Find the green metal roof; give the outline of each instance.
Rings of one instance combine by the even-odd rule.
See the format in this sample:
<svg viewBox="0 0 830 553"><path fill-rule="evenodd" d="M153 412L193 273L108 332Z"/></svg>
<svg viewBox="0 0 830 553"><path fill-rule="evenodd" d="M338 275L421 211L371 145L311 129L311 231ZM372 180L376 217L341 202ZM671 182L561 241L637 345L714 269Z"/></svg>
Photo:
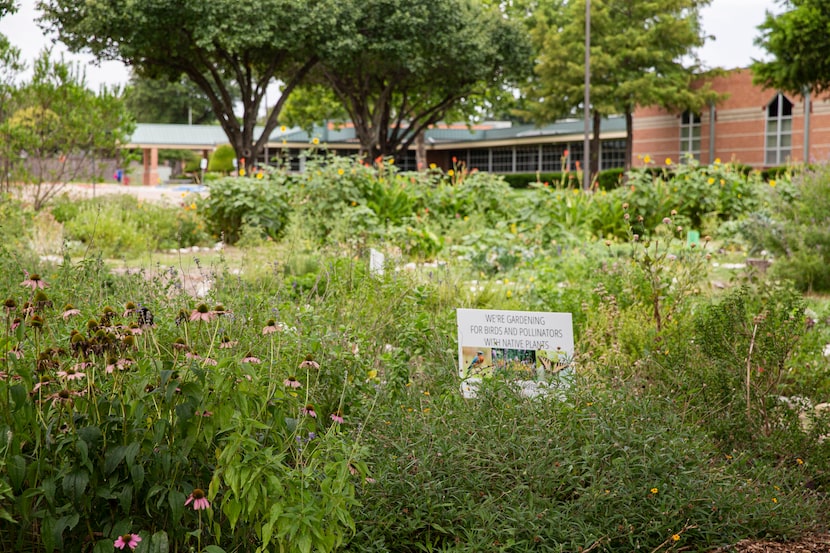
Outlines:
<svg viewBox="0 0 830 553"><path fill-rule="evenodd" d="M426 131L425 137L428 143L447 145L458 143L468 146L476 142L501 141L515 141L526 142L535 138L558 136L581 136L584 131L584 121L572 119L560 121L546 126L524 125L513 125L503 122L478 125L473 128L456 127L452 128L438 126ZM228 139L220 125L138 124L127 146L134 147L202 148L213 148L217 145L228 143ZM295 127L284 131L277 129L271 134L269 142L278 145L284 142L295 144L310 143L314 137L326 144L357 144L354 128L345 126L340 128L315 127L311 134ZM602 119L601 133L616 133L625 131L625 118L619 116ZM256 127L254 133L257 137L262 131L262 127Z"/></svg>

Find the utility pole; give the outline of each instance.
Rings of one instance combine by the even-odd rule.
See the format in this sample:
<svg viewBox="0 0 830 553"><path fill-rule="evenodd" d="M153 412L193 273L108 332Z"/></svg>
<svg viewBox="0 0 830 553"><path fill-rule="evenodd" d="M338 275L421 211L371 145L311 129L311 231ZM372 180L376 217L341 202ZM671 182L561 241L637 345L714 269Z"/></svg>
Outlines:
<svg viewBox="0 0 830 553"><path fill-rule="evenodd" d="M591 168L590 145L591 120L590 97L590 4L590 0L586 0L585 17L585 55L584 59L585 63L584 100L584 144L583 167L583 188L588 191L591 187Z"/></svg>

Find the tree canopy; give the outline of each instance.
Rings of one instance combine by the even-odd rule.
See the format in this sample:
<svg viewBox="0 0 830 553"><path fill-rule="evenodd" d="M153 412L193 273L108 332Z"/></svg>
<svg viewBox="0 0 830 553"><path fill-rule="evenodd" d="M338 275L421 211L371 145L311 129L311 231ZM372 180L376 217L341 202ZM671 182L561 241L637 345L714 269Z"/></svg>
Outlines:
<svg viewBox="0 0 830 553"><path fill-rule="evenodd" d="M591 107L595 128L601 115L626 114L628 138L626 159L630 160L632 137L631 117L635 107L656 105L676 109L699 109L714 97L707 88L691 89L692 81L700 75L701 66L693 51L705 41L699 21L699 9L712 0L592 0L590 39ZM550 5L545 9L536 8L532 35L539 52L536 68L537 79L526 89L534 118L540 123L583 112L584 105L585 0ZM594 156L591 167L592 173L598 170ZM594 128L596 137L600 129Z"/></svg>
<svg viewBox="0 0 830 553"><path fill-rule="evenodd" d="M59 192L67 182L80 178L96 180L101 168L95 163L101 159L115 157L118 146L126 142L134 127L132 119L124 107L118 91L105 88L94 94L87 86L83 72L76 66L62 60L51 60L51 51L47 50L34 62L32 79L11 90L7 107L7 116L0 123L0 134L3 138L0 154L6 170L15 180L31 184L35 209L40 209L46 201Z"/></svg>
<svg viewBox="0 0 830 553"><path fill-rule="evenodd" d="M752 69L756 83L794 93L800 94L807 90L818 93L830 90L830 57L826 56L830 48L830 4L825 0L790 0L786 3L791 9L778 15L767 12L765 22L758 27L762 34L754 42L775 57L770 61L754 61Z"/></svg>
<svg viewBox="0 0 830 553"><path fill-rule="evenodd" d="M133 113L138 123L187 124L210 124L218 122L209 99L190 79L183 75L177 80L143 78L133 74L124 93L124 99L128 110ZM239 99L239 91L231 90L233 98Z"/></svg>
<svg viewBox="0 0 830 553"><path fill-rule="evenodd" d="M520 27L506 18L495 8L489 8L476 0L351 0L345 3L344 16L338 20L337 39L320 48L320 62L313 72L315 82L328 84L340 100L354 126L364 154L372 156L392 155L409 147L420 133L439 121L473 117L488 91L501 89L520 78L530 59L530 45Z"/></svg>
<svg viewBox="0 0 830 553"><path fill-rule="evenodd" d="M228 0L160 2L156 0L120 0L109 2L90 2L86 0L38 0L37 6L44 12L40 22L73 52L86 51L103 60L121 60L142 77L161 78L176 81L184 74L206 95L216 116L238 156L249 158L260 151L277 125L280 111L291 90L299 83L316 61L313 45L326 41L334 24L341 16L341 3L336 0ZM281 97L268 111L261 134L255 136L255 125L269 86L277 80L282 82ZM237 118L234 90L240 91L241 117Z"/></svg>

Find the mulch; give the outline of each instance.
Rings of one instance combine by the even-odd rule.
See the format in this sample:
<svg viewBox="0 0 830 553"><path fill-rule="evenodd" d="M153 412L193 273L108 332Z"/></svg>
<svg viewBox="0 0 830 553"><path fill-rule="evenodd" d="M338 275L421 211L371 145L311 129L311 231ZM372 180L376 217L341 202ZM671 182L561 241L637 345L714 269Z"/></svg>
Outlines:
<svg viewBox="0 0 830 553"><path fill-rule="evenodd" d="M755 540L743 540L733 545L719 548L710 553L804 553L808 552L813 553L830 553L830 534L817 534L803 537L796 541L786 542L779 542Z"/></svg>

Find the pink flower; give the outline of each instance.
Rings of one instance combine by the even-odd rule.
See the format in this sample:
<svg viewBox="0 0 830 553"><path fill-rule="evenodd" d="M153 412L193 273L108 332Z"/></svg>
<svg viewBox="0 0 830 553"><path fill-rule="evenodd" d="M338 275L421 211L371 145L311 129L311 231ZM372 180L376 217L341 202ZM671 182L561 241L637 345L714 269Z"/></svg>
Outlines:
<svg viewBox="0 0 830 553"><path fill-rule="evenodd" d="M57 372L57 376L58 376L67 380L80 380L86 377L85 373L76 370L76 367L83 365L82 363L72 367Z"/></svg>
<svg viewBox="0 0 830 553"><path fill-rule="evenodd" d="M41 279L39 275L34 273L30 274L26 271L24 271L26 277L23 282L20 283L20 285L28 287L33 290L38 289L43 289L49 286Z"/></svg>
<svg viewBox="0 0 830 553"><path fill-rule="evenodd" d="M238 344L238 341L229 339L223 338L219 345L220 350L221 349L228 349L232 348Z"/></svg>
<svg viewBox="0 0 830 553"><path fill-rule="evenodd" d="M80 310L71 306L67 306L66 310L61 315L64 320L68 320L71 317L80 314Z"/></svg>
<svg viewBox="0 0 830 553"><path fill-rule="evenodd" d="M300 369L320 369L320 364L313 360L309 354L305 359L299 366Z"/></svg>
<svg viewBox="0 0 830 553"><path fill-rule="evenodd" d="M267 335L275 333L284 331L285 327L282 323L277 323L272 319L267 321L266 326L262 330L262 335Z"/></svg>
<svg viewBox="0 0 830 553"><path fill-rule="evenodd" d="M331 420L337 423L341 423L341 425L344 421L344 419L340 411L335 412L330 415Z"/></svg>
<svg viewBox="0 0 830 553"><path fill-rule="evenodd" d="M301 409L301 413L312 418L316 418L318 416L317 415L312 404L308 404L303 408Z"/></svg>
<svg viewBox="0 0 830 553"><path fill-rule="evenodd" d="M243 363L258 364L262 363L260 359L250 354L249 354L240 361Z"/></svg>
<svg viewBox="0 0 830 553"><path fill-rule="evenodd" d="M195 510L202 510L210 508L210 504L205 496L205 492L201 489L195 487L192 492L186 501L185 506L192 504L192 508Z"/></svg>
<svg viewBox="0 0 830 553"><path fill-rule="evenodd" d="M283 383L285 387L296 389L301 387L303 385L293 376L289 376Z"/></svg>
<svg viewBox="0 0 830 553"><path fill-rule="evenodd" d="M214 366L219 365L217 361L211 358L204 358L202 362L204 367L205 366Z"/></svg>
<svg viewBox="0 0 830 553"><path fill-rule="evenodd" d="M191 313L189 317L189 321L201 321L210 322L216 317L216 313L214 311L210 311L206 305L202 303L197 306Z"/></svg>
<svg viewBox="0 0 830 553"><path fill-rule="evenodd" d="M138 534L126 534L118 537L114 542L114 547L122 550L126 547L130 547L130 550L134 550L142 539Z"/></svg>

